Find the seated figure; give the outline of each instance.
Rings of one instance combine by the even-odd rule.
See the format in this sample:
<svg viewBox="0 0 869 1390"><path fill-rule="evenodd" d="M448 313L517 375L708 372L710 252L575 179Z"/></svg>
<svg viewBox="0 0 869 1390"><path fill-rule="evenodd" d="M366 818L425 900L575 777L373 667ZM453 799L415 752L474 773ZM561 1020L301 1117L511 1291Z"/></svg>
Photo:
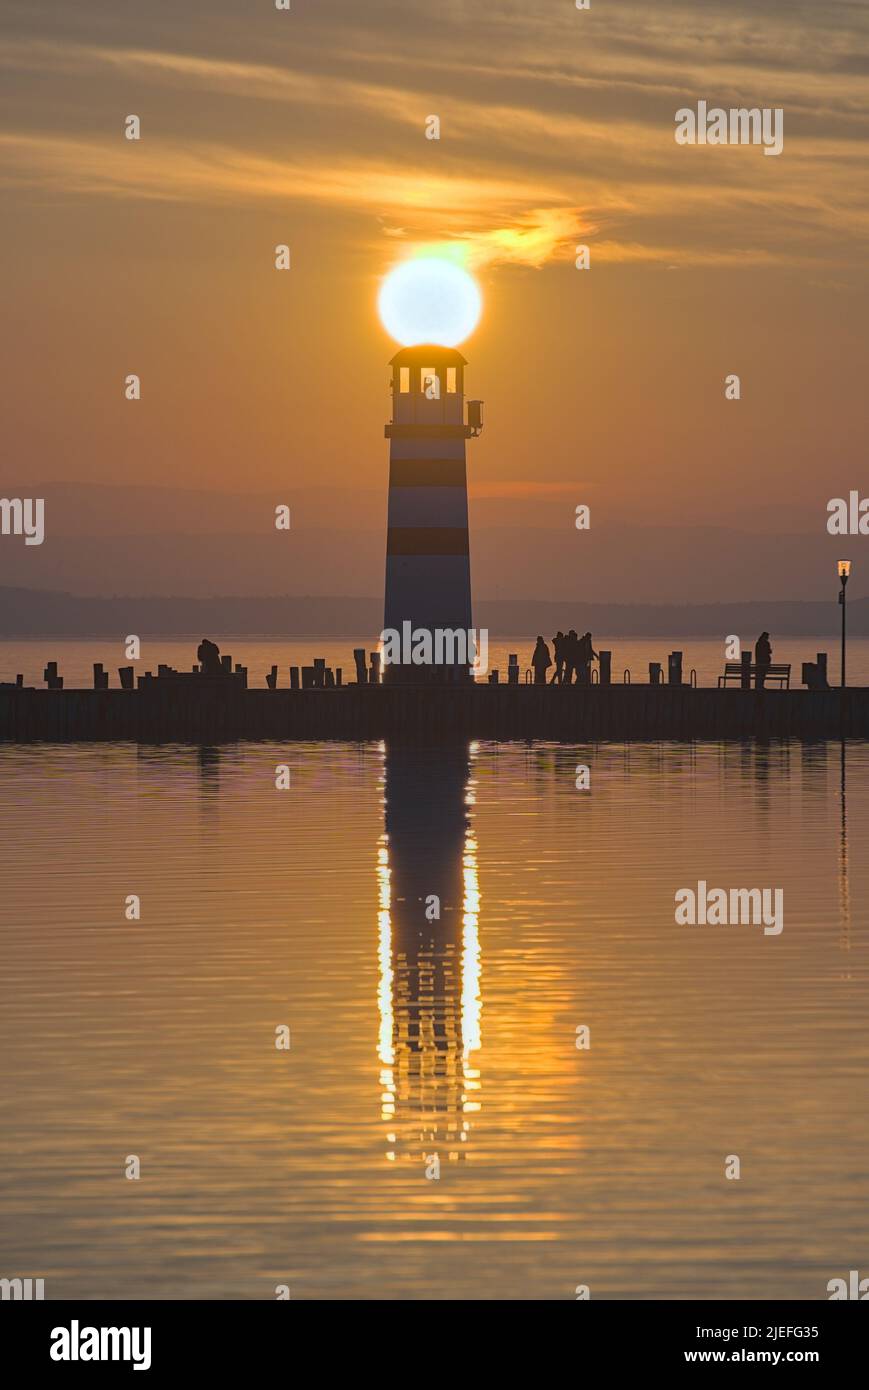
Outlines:
<svg viewBox="0 0 869 1390"><path fill-rule="evenodd" d="M203 638L197 650L197 658L200 664L200 671L202 675L213 676L222 674L219 647L208 639Z"/></svg>

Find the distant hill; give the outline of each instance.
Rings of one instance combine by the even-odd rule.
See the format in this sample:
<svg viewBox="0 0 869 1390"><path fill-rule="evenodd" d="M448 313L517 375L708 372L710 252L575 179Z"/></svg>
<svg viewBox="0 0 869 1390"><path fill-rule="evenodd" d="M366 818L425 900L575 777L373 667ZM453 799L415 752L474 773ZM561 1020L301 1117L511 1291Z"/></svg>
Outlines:
<svg viewBox="0 0 869 1390"><path fill-rule="evenodd" d="M153 598L183 595L202 599L224 592L259 602L259 595L293 595L304 604L306 592L336 599L382 593L386 550L386 461L378 488L288 487L280 495L255 492L223 493L149 487L42 483L22 488L4 484L6 496L42 497L45 501L45 542L29 548L20 537L0 537L0 586L61 591L83 596L118 594ZM576 531L574 489L551 490L542 485L539 495L503 496L469 493L473 592L506 601L567 599L600 605L715 603L721 596L747 603L759 595L809 602L836 597L835 563L841 552L855 560L850 595L867 594L869 571L860 559L861 537L844 542L827 534L825 504L779 516L757 515L697 522L680 503L668 525L649 525L623 510L593 505L590 531ZM278 532L273 523L276 502L291 506L292 529Z"/></svg>
<svg viewBox="0 0 869 1390"><path fill-rule="evenodd" d="M197 597L81 596L61 591L0 587L0 639L35 637L116 637L120 635L244 637L335 637L370 642L382 629L382 600L374 597ZM546 635L571 627L611 636L723 637L731 633L747 636L766 628L776 636L821 636L835 638L839 631L840 611L832 594L829 602L766 601L684 605L609 604L482 598L475 602L475 621L496 637ZM851 636L869 636L869 598L849 601L848 626Z"/></svg>

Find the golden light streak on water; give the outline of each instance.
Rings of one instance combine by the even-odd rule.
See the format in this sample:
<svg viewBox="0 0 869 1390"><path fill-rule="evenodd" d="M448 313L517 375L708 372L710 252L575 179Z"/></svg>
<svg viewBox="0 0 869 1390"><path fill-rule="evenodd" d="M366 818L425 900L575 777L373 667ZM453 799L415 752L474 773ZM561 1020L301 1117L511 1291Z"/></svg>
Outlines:
<svg viewBox="0 0 869 1390"><path fill-rule="evenodd" d="M0 747L0 1054L0 1176L7 1268L38 1273L56 1298L260 1298L285 1281L296 1298L570 1298L578 1281L607 1298L826 1298L826 1280L855 1266L869 1239L869 1035L869 862L869 746L832 744L518 746L482 744L467 759L349 744L292 746L292 792L276 793L273 772L287 745ZM702 877L710 883L783 887L786 925L778 938L741 928L678 928L673 921L673 891ZM743 1182L723 1183L721 1157L742 1153ZM142 1182L122 1180L126 1153L142 1155ZM575 791L577 757L592 766L592 792ZM141 894L142 921L123 919L127 893ZM441 921L426 923L426 894L442 895ZM441 1179L427 1181L422 1158L437 1149ZM274 1050L274 1027L291 1027L292 1050ZM591 1026L591 1050L575 1049L576 1025Z"/></svg>

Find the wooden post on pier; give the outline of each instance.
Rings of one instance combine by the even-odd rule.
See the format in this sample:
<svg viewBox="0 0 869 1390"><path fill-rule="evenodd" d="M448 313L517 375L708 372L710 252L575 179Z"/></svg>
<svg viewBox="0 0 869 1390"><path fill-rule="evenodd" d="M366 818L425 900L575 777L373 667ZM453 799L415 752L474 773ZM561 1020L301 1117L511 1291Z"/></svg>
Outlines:
<svg viewBox="0 0 869 1390"><path fill-rule="evenodd" d="M299 689L299 666L292 666L289 668L290 678L290 687L295 690Z"/></svg>
<svg viewBox="0 0 869 1390"><path fill-rule="evenodd" d="M326 684L325 668L326 664L324 658L314 658L313 668L314 672L313 683L315 688L323 688Z"/></svg>
<svg viewBox="0 0 869 1390"><path fill-rule="evenodd" d="M278 669L277 665L273 664L269 673L267 673L266 678L267 687L271 690L277 690L278 674Z"/></svg>
<svg viewBox="0 0 869 1390"><path fill-rule="evenodd" d="M741 652L741 676L740 681L742 690L750 690L751 686L751 674L752 654L750 650Z"/></svg>
<svg viewBox="0 0 869 1390"><path fill-rule="evenodd" d="M611 683L611 659L612 655L611 651L602 651L598 652L599 660L599 681L601 686L609 686Z"/></svg>
<svg viewBox="0 0 869 1390"><path fill-rule="evenodd" d="M656 686L661 684L662 668L661 663L655 662L649 662L649 684Z"/></svg>
<svg viewBox="0 0 869 1390"><path fill-rule="evenodd" d="M335 668L335 683L336 687L342 687L343 668Z"/></svg>
<svg viewBox="0 0 869 1390"><path fill-rule="evenodd" d="M105 671L102 663L93 663L93 685L95 690L108 689L109 680L108 673Z"/></svg>
<svg viewBox="0 0 869 1390"><path fill-rule="evenodd" d="M55 690L59 690L63 689L63 678L58 675L58 667L57 662L52 661L47 663L43 673L43 677L49 689Z"/></svg>
<svg viewBox="0 0 869 1390"><path fill-rule="evenodd" d="M132 691L134 688L134 666L126 666L118 670L120 680L122 689Z"/></svg>
<svg viewBox="0 0 869 1390"><path fill-rule="evenodd" d="M374 684L380 684L381 655L379 651L370 653L370 672L369 683Z"/></svg>
<svg viewBox="0 0 869 1390"><path fill-rule="evenodd" d="M367 684L368 680L368 676L366 664L366 653L364 648L360 649L354 649L353 654L356 667L356 671L357 683L361 685Z"/></svg>
<svg viewBox="0 0 869 1390"><path fill-rule="evenodd" d="M512 653L508 655L508 662L507 681L508 685L518 685L520 669L519 667L518 654Z"/></svg>
<svg viewBox="0 0 869 1390"><path fill-rule="evenodd" d="M668 657L668 684L673 685L682 685L682 663L683 655L682 651L672 651Z"/></svg>

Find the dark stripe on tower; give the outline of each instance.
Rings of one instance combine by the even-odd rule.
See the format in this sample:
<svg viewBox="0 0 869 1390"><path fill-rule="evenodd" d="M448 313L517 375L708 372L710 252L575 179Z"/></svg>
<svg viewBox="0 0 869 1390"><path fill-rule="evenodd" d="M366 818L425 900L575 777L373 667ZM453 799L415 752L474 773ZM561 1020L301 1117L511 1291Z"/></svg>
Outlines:
<svg viewBox="0 0 869 1390"><path fill-rule="evenodd" d="M392 459L390 463L390 487L428 487L443 486L466 487L466 466L465 459L422 458L418 459Z"/></svg>
<svg viewBox="0 0 869 1390"><path fill-rule="evenodd" d="M469 555L469 540L467 528L440 527L389 527L387 539L387 555L436 556Z"/></svg>

